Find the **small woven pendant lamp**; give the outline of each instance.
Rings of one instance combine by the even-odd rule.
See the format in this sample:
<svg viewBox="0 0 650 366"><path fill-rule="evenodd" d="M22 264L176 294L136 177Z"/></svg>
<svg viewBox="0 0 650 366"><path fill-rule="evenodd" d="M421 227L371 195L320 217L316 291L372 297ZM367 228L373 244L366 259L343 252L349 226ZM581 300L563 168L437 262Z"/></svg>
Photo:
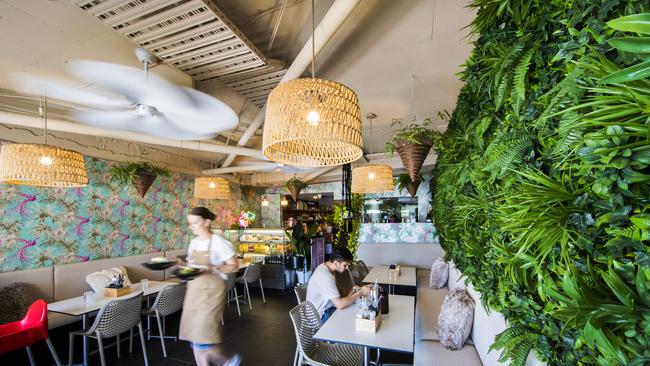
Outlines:
<svg viewBox="0 0 650 366"><path fill-rule="evenodd" d="M45 144L10 144L2 146L0 153L0 183L8 184L49 187L83 187L88 185L88 178L83 155L78 152L53 146L47 145L47 99L45 99L45 108L39 107L44 120Z"/></svg>
<svg viewBox="0 0 650 366"><path fill-rule="evenodd" d="M355 92L346 86L337 82L314 77L315 48L314 41L314 5L312 1L312 77L291 80L278 85L270 94L267 101L263 139L263 154L271 161L293 166L316 167L334 166L353 162L363 155L359 99Z"/></svg>
<svg viewBox="0 0 650 366"><path fill-rule="evenodd" d="M228 181L220 177L195 177L194 194L194 198L205 199L216 199L223 200L231 198L229 185Z"/></svg>
<svg viewBox="0 0 650 366"><path fill-rule="evenodd" d="M394 188L394 184L392 172L392 168L388 165L380 164L368 164L352 169L352 175L351 192L356 193L376 193L391 192ZM373 152L373 147L372 120L378 116L373 113L368 113L367 117L369 121L370 131L370 135L371 155Z"/></svg>

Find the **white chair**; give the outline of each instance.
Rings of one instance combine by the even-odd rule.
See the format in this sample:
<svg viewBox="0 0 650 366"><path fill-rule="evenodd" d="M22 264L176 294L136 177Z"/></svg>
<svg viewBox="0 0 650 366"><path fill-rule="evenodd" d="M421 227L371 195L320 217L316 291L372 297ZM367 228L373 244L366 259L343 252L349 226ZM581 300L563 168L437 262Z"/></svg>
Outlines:
<svg viewBox="0 0 650 366"><path fill-rule="evenodd" d="M313 339L313 337L322 325L318 311L310 301L305 301L295 307L290 311L290 315L294 328L299 349L300 355L299 365L306 364L316 366L357 366L362 364L363 353L361 348L344 344L332 344L324 342L319 342Z"/></svg>
<svg viewBox="0 0 650 366"><path fill-rule="evenodd" d="M235 274L228 274L226 282L227 290L227 299L226 303L229 308L231 302L235 302L237 308L238 314L241 318L241 313L238 294L235 279ZM223 314L222 316L222 326L223 324Z"/></svg>
<svg viewBox="0 0 650 366"><path fill-rule="evenodd" d="M174 313L182 309L186 290L186 283L181 283L177 284L169 285L159 292L151 307L143 311L143 315L150 317L155 317L157 321L158 331L159 336L151 336L151 329L147 329L148 335L148 339L160 337L164 357L167 357L166 349L164 341L165 337L163 323L161 322L161 318ZM176 339L176 337L167 337L170 338ZM130 343L132 342L132 338L130 338Z"/></svg>
<svg viewBox="0 0 650 366"><path fill-rule="evenodd" d="M235 280L238 283L243 284L245 289L244 298L248 300L249 308L252 311L252 302L250 297L249 284L259 282L259 284L264 304L266 303L262 280L261 277L261 263L251 263L246 269L243 275Z"/></svg>
<svg viewBox="0 0 650 366"><path fill-rule="evenodd" d="M101 307L93 323L90 328L72 332L70 332L69 339L69 365L72 365L74 350L74 336L77 335L85 336L97 339L99 353L102 366L106 366L103 344L103 338L118 337L117 342L117 346L118 358L120 355L120 344L119 335L131 330L137 326L139 330L144 359L145 366L148 366L148 361L143 329L141 321L142 291L136 295L123 299L112 300Z"/></svg>
<svg viewBox="0 0 650 366"><path fill-rule="evenodd" d="M297 302L298 305L307 300L306 299L307 285L303 284L299 284L294 287L294 292L296 296ZM297 344L296 348L293 365L297 366L300 359L300 356L299 347Z"/></svg>

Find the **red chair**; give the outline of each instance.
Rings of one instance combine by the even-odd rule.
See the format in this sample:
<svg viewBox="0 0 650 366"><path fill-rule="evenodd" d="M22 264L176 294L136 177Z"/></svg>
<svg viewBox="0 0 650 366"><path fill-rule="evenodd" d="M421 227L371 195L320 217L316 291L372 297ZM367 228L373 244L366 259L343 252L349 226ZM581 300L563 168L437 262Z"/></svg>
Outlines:
<svg viewBox="0 0 650 366"><path fill-rule="evenodd" d="M47 307L47 303L42 300L36 300L29 308L26 315L22 320L0 325L0 354L15 350L22 348L26 349L31 365L34 366L35 362L30 346L40 340L45 340L54 359L57 366L61 366L61 362L49 338L48 330Z"/></svg>

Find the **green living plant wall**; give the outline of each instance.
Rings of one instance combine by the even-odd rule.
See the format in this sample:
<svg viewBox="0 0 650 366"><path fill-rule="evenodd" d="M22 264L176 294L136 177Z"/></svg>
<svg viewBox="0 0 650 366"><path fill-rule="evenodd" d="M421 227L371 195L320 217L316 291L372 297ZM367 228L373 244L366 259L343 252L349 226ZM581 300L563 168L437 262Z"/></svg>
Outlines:
<svg viewBox="0 0 650 366"><path fill-rule="evenodd" d="M447 258L454 261L481 294L484 305L505 315L510 327L499 336L492 349L516 365L522 365L531 349L551 365L650 365L650 256L650 61L650 19L648 1L538 0L474 0L470 5L478 11L471 27L475 48L460 77L465 81L446 132L435 140L438 158L434 173L434 217Z"/></svg>

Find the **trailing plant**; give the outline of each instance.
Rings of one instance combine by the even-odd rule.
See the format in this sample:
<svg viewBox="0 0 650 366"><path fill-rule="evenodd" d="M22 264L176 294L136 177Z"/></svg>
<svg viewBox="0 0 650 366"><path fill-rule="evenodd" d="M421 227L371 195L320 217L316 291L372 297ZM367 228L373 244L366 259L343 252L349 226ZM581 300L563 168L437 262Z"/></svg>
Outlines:
<svg viewBox="0 0 650 366"><path fill-rule="evenodd" d="M385 150L391 154L395 152L397 143L404 142L416 145L430 143L435 139L436 131L432 130L431 127L432 122L431 118L426 118L420 124L415 118L411 122L405 123L400 119L396 119L391 123L391 127L400 126L394 133L390 140L385 143Z"/></svg>
<svg viewBox="0 0 650 366"><path fill-rule="evenodd" d="M290 190L293 189L301 190L307 187L307 184L294 174L294 176L288 180L285 184L285 187Z"/></svg>
<svg viewBox="0 0 650 366"><path fill-rule="evenodd" d="M475 37L474 49L460 77L465 81L445 134L434 144L438 157L432 178L434 219L447 257L469 278L487 307L504 314L510 327L499 336L490 349L502 351L502 360L510 359L514 365L523 365L530 349L551 365L642 365L650 363L650 175L650 67L646 56L650 52L649 1L586 1L474 0L471 4L478 12L470 28Z"/></svg>
<svg viewBox="0 0 650 366"><path fill-rule="evenodd" d="M116 181L123 184L131 184L138 178L138 174L142 173L149 174L156 176L170 177L171 173L168 169L155 166L146 162L125 162L127 163L115 164L109 169L110 179L111 183Z"/></svg>
<svg viewBox="0 0 650 366"><path fill-rule="evenodd" d="M335 238L335 243L340 246L345 245L356 259L356 254L358 247L358 240L360 232L361 218L361 214L365 200L365 194L352 194L351 201L351 211L347 210L344 203L334 205L332 215L333 223L338 229ZM349 227L347 218L352 217L349 221ZM346 227L348 232L346 236ZM346 237L346 242L343 238Z"/></svg>

